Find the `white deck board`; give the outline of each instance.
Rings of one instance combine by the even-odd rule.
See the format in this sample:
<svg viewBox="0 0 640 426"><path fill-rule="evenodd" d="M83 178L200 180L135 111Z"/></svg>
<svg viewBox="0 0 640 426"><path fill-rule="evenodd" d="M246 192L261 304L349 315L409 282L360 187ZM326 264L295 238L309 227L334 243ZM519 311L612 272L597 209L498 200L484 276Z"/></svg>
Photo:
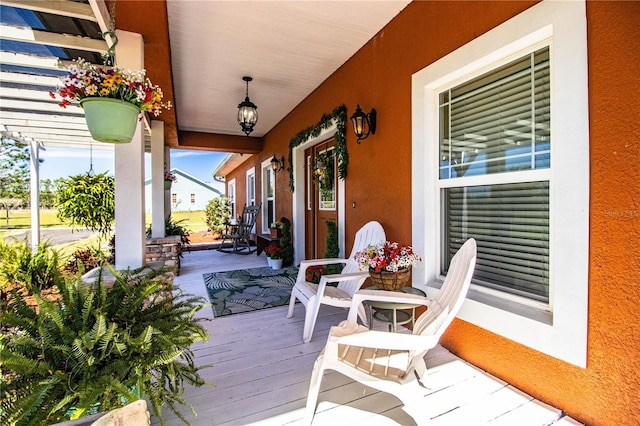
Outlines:
<svg viewBox="0 0 640 426"><path fill-rule="evenodd" d="M323 347L330 327L345 319L347 313L344 309L322 306L312 341L306 344L302 342L304 307L297 303L292 319L286 318L287 306L213 319L212 308L206 307L199 315L211 319L204 324L210 334L209 341L193 345L196 361L200 365L213 364L201 372L203 378L216 386L188 387L185 392L185 399L195 406L197 418L185 407L182 411L193 425L301 425L313 363ZM439 346L427 354L428 373L426 380L424 415L431 418L434 426L451 425L523 425L580 424L562 415L561 411L539 401L464 361ZM347 424L388 425L411 425L416 423L403 411L401 402L394 396L366 387L338 373L330 371L324 375L314 425L338 426ZM175 281L185 292L207 297L202 273L266 266L266 257L253 255L242 256L209 250L184 254L181 270ZM183 424L173 413L168 411L165 415L166 426ZM152 425L161 423L152 415Z"/></svg>

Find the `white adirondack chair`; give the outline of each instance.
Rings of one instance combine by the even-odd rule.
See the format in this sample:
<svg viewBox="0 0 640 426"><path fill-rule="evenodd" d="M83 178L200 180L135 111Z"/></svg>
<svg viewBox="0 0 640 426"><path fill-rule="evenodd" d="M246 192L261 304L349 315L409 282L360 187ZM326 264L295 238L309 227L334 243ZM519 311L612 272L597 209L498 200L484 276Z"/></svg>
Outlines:
<svg viewBox="0 0 640 426"><path fill-rule="evenodd" d="M476 258L476 240L468 239L453 258L443 285L435 299L397 292L374 290L361 290L354 295L348 318L339 325L331 328L326 347L315 362L310 384L306 408L306 422L311 425L315 412L323 373L327 369L335 370L363 384L394 395L403 402L405 411L420 425L429 422L421 415L424 405L421 379L426 371L425 356L428 351L437 345L440 338L457 313L465 298L474 271ZM416 320L412 334L371 331L366 327L357 324L356 313L364 300L371 300L404 303L418 303L427 306L427 311Z"/></svg>
<svg viewBox="0 0 640 426"><path fill-rule="evenodd" d="M303 337L305 343L311 340L320 306L322 304L346 308L350 307L353 294L358 291L368 276L368 272L359 272L357 263L354 259L355 253L364 249L369 245L384 242L386 238L384 230L378 222L372 221L362 227L356 234L355 240L351 254L347 259L334 258L324 259L305 260L301 262L296 282L292 290L287 318L292 318L296 297L304 304L306 310ZM322 265L335 264L340 262L345 264L340 274L323 275L318 285L305 280L308 267ZM362 305L358 312L362 321L366 324L366 315ZM338 283L337 287L327 286L329 282Z"/></svg>

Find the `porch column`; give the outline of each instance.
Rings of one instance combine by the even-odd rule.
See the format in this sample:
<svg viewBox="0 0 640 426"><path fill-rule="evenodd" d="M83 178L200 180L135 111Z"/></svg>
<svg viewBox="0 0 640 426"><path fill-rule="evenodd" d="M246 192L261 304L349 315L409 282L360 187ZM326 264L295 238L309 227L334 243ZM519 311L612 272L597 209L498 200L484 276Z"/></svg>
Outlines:
<svg viewBox="0 0 640 426"><path fill-rule="evenodd" d="M165 235L165 202L164 177L164 172L166 161L165 157L164 134L164 123L154 119L151 123L151 192L152 216L152 238L163 238Z"/></svg>
<svg viewBox="0 0 640 426"><path fill-rule="evenodd" d="M117 144L115 148L115 215L116 247L116 269L137 268L145 266L145 245L146 241L144 213L144 142L143 121L138 121L136 130L131 142L126 144ZM118 43L116 47L116 65L122 69L138 70L144 68L144 43L140 34L117 30Z"/></svg>
<svg viewBox="0 0 640 426"><path fill-rule="evenodd" d="M39 143L31 138L29 142L30 144L30 194L31 216L31 246L33 251L35 251L40 243L40 218L39 205L40 201L39 176Z"/></svg>
<svg viewBox="0 0 640 426"><path fill-rule="evenodd" d="M164 219L168 218L171 214L171 210L172 196L171 190L167 191L164 191ZM166 146L164 148L164 157L166 164L167 170L171 170L170 152L170 148Z"/></svg>

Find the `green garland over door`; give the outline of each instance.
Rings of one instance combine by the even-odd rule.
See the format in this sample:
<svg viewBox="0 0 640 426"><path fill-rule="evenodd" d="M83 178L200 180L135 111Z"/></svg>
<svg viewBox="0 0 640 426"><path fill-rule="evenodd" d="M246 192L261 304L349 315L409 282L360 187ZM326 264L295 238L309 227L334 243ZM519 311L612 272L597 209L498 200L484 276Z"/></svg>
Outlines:
<svg viewBox="0 0 640 426"><path fill-rule="evenodd" d="M292 192L294 191L293 162L293 149L312 138L319 136L322 131L329 128L333 125L333 121L335 120L337 127L336 133L334 134L335 142L335 153L338 165L338 177L342 180L346 179L349 159L346 143L346 108L344 104L334 109L330 114L323 114L319 122L315 125L301 131L290 140L289 151L289 160L288 169L290 182L289 185Z"/></svg>

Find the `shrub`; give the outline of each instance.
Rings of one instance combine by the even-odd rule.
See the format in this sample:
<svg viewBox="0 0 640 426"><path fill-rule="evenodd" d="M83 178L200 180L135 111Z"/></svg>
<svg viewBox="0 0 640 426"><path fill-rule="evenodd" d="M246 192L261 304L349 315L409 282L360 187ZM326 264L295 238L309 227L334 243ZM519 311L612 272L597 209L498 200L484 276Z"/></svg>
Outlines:
<svg viewBox="0 0 640 426"><path fill-rule="evenodd" d="M52 287L60 275L60 261L58 252L52 249L47 242L39 244L34 252L26 238L23 240L0 241L0 290L4 299L8 288L29 288L46 289Z"/></svg>
<svg viewBox="0 0 640 426"><path fill-rule="evenodd" d="M170 214L165 220L165 236L179 235L182 244L187 246L190 242L189 237L190 233L183 224L187 219L183 219L174 221ZM146 231L146 236L151 238L152 234L152 227L150 224Z"/></svg>
<svg viewBox="0 0 640 426"><path fill-rule="evenodd" d="M226 225L231 219L231 203L229 197L218 197L210 201L207 205L205 211L207 225L210 231L217 234L221 234L225 231Z"/></svg>
<svg viewBox="0 0 640 426"><path fill-rule="evenodd" d="M185 383L200 386L205 383L198 372L207 366L195 367L191 344L207 339L207 333L194 314L204 306L202 298L179 293L172 283L152 275L137 277L131 272L118 273L110 269L116 280L111 288L106 287L100 275L95 285L87 285L79 279L57 279L56 285L61 296L59 301L46 301L36 290L37 310L30 309L20 297L12 297L4 312L0 312L0 322L11 328L15 333L0 335L0 367L3 373L0 379L0 424L45 425L90 414L92 410L107 411L141 398L150 399L154 414L163 422L162 410L165 404L186 423L176 404L187 404L183 397Z"/></svg>
<svg viewBox="0 0 640 426"><path fill-rule="evenodd" d="M69 177L68 179L61 179L55 195L59 201L58 210L58 216L61 220L69 223L75 227L85 227L93 231L99 232L101 236L105 236L110 230L115 218L115 211L114 178L105 173L92 175L87 173Z"/></svg>
<svg viewBox="0 0 640 426"><path fill-rule="evenodd" d="M282 224L282 236L280 239L280 246L284 249L283 262L283 266L289 266L293 265L294 259L294 250L292 242L291 231L291 221L285 217L283 217L279 220Z"/></svg>

